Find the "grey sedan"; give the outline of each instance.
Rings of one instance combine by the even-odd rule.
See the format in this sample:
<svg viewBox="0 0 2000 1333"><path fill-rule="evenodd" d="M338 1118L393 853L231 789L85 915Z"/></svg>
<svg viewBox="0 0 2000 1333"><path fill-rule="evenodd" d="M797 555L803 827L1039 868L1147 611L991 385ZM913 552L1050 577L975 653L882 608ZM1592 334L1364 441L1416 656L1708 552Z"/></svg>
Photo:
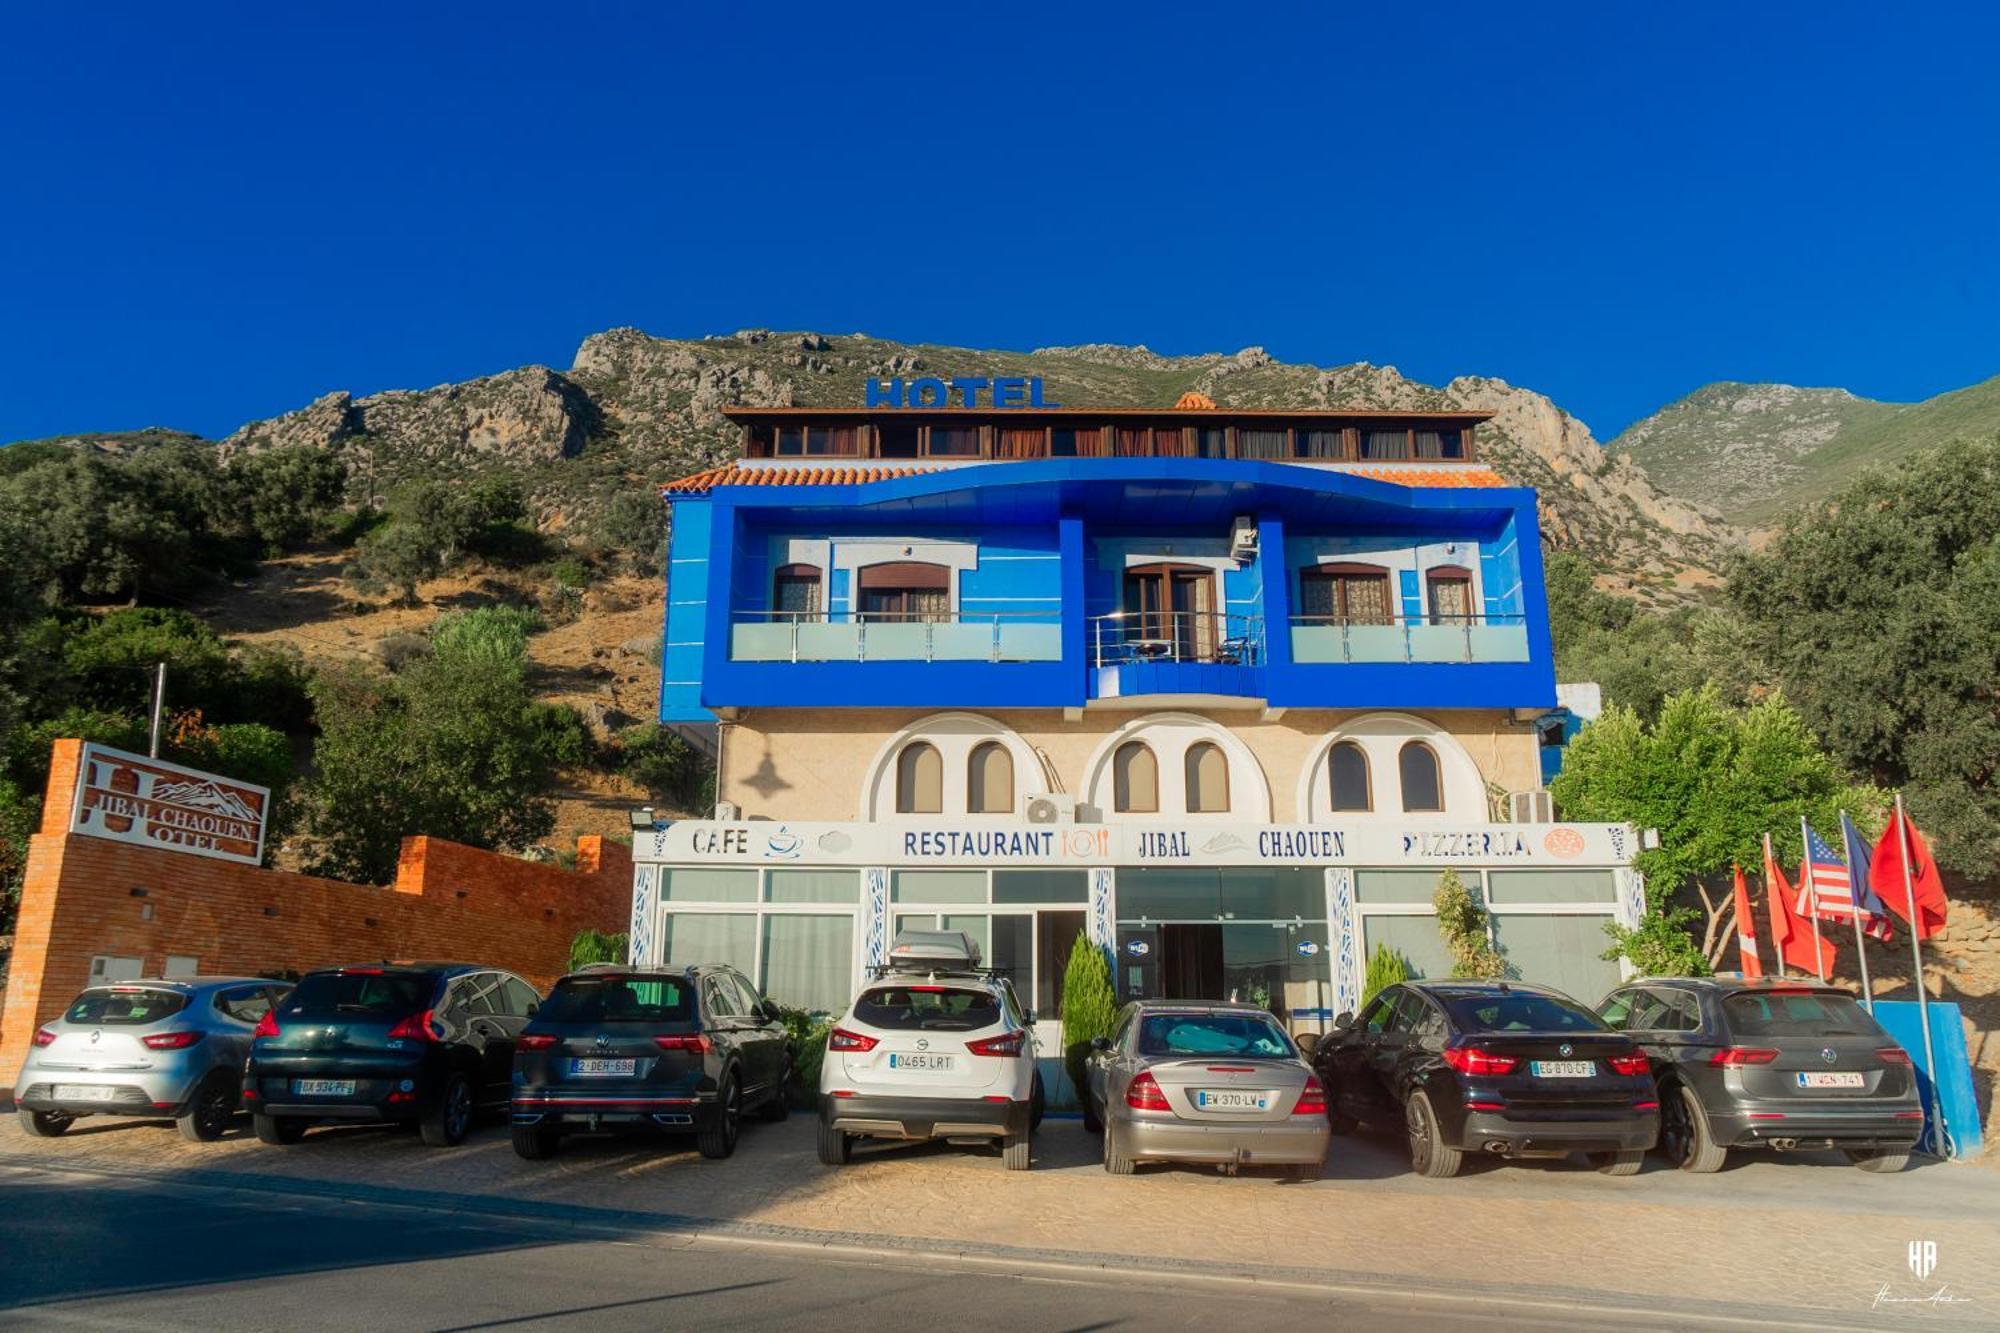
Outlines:
<svg viewBox="0 0 2000 1333"><path fill-rule="evenodd" d="M1298 1180L1319 1178L1330 1132L1323 1089L1288 1035L1268 1012L1253 1005L1153 1000L1127 1005L1111 1038L1097 1038L1089 1060L1084 1112L1085 1128L1103 1134L1105 1171L1126 1176L1143 1160L1218 1164L1231 1174L1242 1165L1287 1167Z"/></svg>
<svg viewBox="0 0 2000 1333"><path fill-rule="evenodd" d="M184 1137L205 1142L220 1137L238 1111L242 1068L257 1024L292 988L284 982L251 978L196 978L180 980L139 980L90 987L80 994L61 1017L39 1027L16 1085L16 1104L21 1125L33 1137L59 1137L80 1117L99 1115L173 1117Z"/></svg>

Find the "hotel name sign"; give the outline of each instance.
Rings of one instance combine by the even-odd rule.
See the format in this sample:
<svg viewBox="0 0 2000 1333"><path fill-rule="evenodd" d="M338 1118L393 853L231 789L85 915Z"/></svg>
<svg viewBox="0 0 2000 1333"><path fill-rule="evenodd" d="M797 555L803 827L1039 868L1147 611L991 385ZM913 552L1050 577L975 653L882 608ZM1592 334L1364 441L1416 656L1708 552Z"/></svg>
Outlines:
<svg viewBox="0 0 2000 1333"><path fill-rule="evenodd" d="M688 821L638 835L634 851L637 860L673 864L888 866L1148 866L1525 864L1551 866L1620 866L1628 864L1637 842L1629 826L1600 824L1461 825L1376 823L1332 825L1186 824L840 823Z"/></svg>
<svg viewBox="0 0 2000 1333"><path fill-rule="evenodd" d="M906 382L903 378L871 379L866 384L865 404L869 408L927 408L1056 409L1063 405L1045 399L1043 380L1039 377L999 377L917 377Z"/></svg>
<svg viewBox="0 0 2000 1333"><path fill-rule="evenodd" d="M259 786L95 744L84 745L69 825L73 833L255 865L261 863L270 792Z"/></svg>

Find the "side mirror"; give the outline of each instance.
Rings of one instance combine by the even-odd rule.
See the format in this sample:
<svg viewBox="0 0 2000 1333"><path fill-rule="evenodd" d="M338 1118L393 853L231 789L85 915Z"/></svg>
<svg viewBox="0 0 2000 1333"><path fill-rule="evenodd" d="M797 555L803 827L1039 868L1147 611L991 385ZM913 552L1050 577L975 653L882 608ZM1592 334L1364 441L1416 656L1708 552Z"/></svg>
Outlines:
<svg viewBox="0 0 2000 1333"><path fill-rule="evenodd" d="M1023 1017L1024 1024L1031 1027L1036 1024L1038 1020L1035 1011L1029 1010L1024 1012Z"/></svg>
<svg viewBox="0 0 2000 1333"><path fill-rule="evenodd" d="M1111 1042L1108 1036L1099 1035L1092 1038L1090 1044L1092 1051L1103 1052L1111 1050Z"/></svg>
<svg viewBox="0 0 2000 1333"><path fill-rule="evenodd" d="M1346 1031L1352 1027L1354 1020L1354 1014L1350 1011L1346 1011L1339 1014L1334 1020L1334 1028L1339 1031Z"/></svg>
<svg viewBox="0 0 2000 1333"><path fill-rule="evenodd" d="M534 1003L527 1007L526 1013L526 1017L530 1019L534 1018L539 1014L541 1007L540 1003Z"/></svg>
<svg viewBox="0 0 2000 1333"><path fill-rule="evenodd" d="M772 1022L780 1022L782 1018L779 1006L772 1000L765 998L761 1004L761 1011L764 1018Z"/></svg>

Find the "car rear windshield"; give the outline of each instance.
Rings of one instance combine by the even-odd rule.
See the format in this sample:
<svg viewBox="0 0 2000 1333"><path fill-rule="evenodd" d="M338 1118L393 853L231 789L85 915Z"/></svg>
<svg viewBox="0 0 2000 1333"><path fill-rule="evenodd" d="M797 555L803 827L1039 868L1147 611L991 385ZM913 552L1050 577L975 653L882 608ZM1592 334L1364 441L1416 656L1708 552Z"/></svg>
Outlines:
<svg viewBox="0 0 2000 1333"><path fill-rule="evenodd" d="M1288 1057L1294 1053L1289 1039L1273 1022L1255 1015L1235 1014L1150 1014L1141 1019L1138 1039L1141 1056L1201 1056Z"/></svg>
<svg viewBox="0 0 2000 1333"><path fill-rule="evenodd" d="M1846 1035L1876 1035L1879 1029L1852 997L1844 994L1808 992L1746 992L1726 997L1724 1011L1730 1031L1738 1037L1822 1037Z"/></svg>
<svg viewBox="0 0 2000 1333"><path fill-rule="evenodd" d="M428 1007L435 991L435 979L428 974L399 972L318 972L304 976L283 1008L287 1014L315 1017L364 1016L371 1015L402 1016Z"/></svg>
<svg viewBox="0 0 2000 1333"><path fill-rule="evenodd" d="M76 999L63 1018L69 1023L99 1025L144 1025L157 1022L182 1010L187 1004L186 994L171 990L131 987L120 987L86 991Z"/></svg>
<svg viewBox="0 0 2000 1333"><path fill-rule="evenodd" d="M1001 1004L995 994L982 990L928 985L920 986L884 986L866 992L856 1000L853 1013L856 1020L871 1027L894 1030L972 1030L993 1026L1001 1021Z"/></svg>
<svg viewBox="0 0 2000 1333"><path fill-rule="evenodd" d="M559 981L538 1014L540 1021L567 1024L620 1023L657 1023L694 1020L696 1014L692 990L683 979L649 979L614 977L572 977Z"/></svg>
<svg viewBox="0 0 2000 1333"><path fill-rule="evenodd" d="M1447 1006L1460 1029L1469 1032L1564 1032L1608 1030L1605 1024L1593 1013L1566 999L1527 993L1513 993L1454 997L1447 1000Z"/></svg>

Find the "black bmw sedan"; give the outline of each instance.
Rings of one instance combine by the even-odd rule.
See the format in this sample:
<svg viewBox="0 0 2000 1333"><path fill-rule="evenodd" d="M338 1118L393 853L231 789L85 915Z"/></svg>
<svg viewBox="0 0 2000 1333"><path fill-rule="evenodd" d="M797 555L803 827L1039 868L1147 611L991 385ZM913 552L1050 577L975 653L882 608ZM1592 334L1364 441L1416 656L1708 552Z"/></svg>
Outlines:
<svg viewBox="0 0 2000 1333"><path fill-rule="evenodd" d="M1581 1151L1606 1174L1633 1175L1659 1133L1659 1105L1646 1058L1631 1041L1560 991L1530 984L1500 981L1415 981L1390 987L1373 998L1358 1017L1343 1014L1315 1050L1314 1065L1326 1087L1333 1132L1350 1133L1358 1126L1404 1130L1416 1172L1439 1179L1457 1174L1468 1151L1505 1157L1560 1157Z"/></svg>

